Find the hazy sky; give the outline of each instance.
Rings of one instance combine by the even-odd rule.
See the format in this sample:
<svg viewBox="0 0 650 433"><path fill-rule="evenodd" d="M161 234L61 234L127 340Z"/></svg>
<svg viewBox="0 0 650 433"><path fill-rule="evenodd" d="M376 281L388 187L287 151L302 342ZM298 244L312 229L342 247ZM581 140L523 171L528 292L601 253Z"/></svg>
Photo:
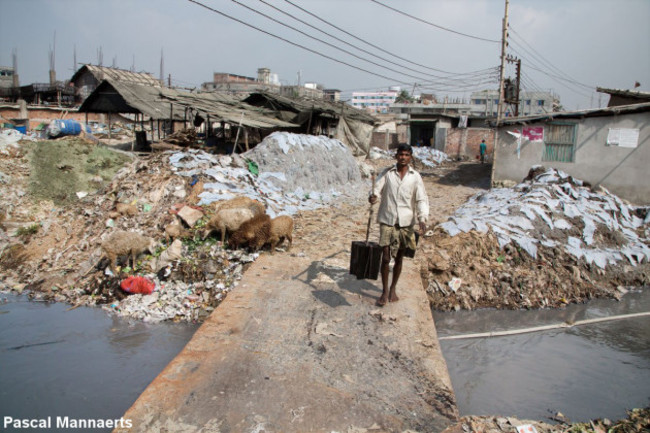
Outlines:
<svg viewBox="0 0 650 433"><path fill-rule="evenodd" d="M20 85L48 81L50 51L54 51L56 75L59 80L69 79L74 71L74 52L78 63L98 63L101 50L103 65L148 72L159 78L162 50L164 61L164 74L174 85L194 87L211 80L214 71L256 77L258 67L268 67L285 84L313 82L342 90L345 99L354 90L384 90L397 84L411 93L433 93L439 98L469 98L471 91L498 88L501 29L506 0L195 0L0 0L0 65L12 67L12 53L16 52ZM606 104L608 97L595 92L596 87L631 89L638 80L641 91L650 91L650 0L510 0L510 35L507 53L522 60L522 85L525 90L549 90L558 95L565 109L584 109ZM264 33L205 8L197 2L268 32ZM254 12L254 10L301 30L303 35ZM505 75L514 77L514 65L508 64ZM312 28L286 14L307 22ZM326 41L329 46L306 35Z"/></svg>

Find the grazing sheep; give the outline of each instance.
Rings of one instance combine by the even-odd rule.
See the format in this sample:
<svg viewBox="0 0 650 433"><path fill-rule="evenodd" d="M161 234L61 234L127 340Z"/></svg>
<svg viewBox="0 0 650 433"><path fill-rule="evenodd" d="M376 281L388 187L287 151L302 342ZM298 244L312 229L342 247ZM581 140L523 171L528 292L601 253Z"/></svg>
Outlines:
<svg viewBox="0 0 650 433"><path fill-rule="evenodd" d="M271 221L270 215L265 214L255 216L242 224L237 231L234 232L229 241L230 248L237 248L243 245L250 247L255 251L261 247L267 240L270 237Z"/></svg>
<svg viewBox="0 0 650 433"><path fill-rule="evenodd" d="M203 240L214 231L219 231L221 234L221 242L224 243L227 232L231 233L235 231L240 227L242 223L254 217L265 213L265 206L260 202L245 196L238 196L228 200L216 202L214 206L215 210L214 214L206 226L206 229L203 234Z"/></svg>
<svg viewBox="0 0 650 433"><path fill-rule="evenodd" d="M247 208L231 208L227 209L221 209L214 214L209 221L203 234L203 239L204 239L215 230L221 232L221 243L225 241L226 232L232 233L238 229L246 221L254 217L253 212Z"/></svg>
<svg viewBox="0 0 650 433"><path fill-rule="evenodd" d="M288 242L287 252L291 248L292 242L292 235L294 224L292 217L285 215L281 215L271 220L270 231L270 235L266 243L270 243L271 250L270 251L272 255L276 247L281 244L286 238Z"/></svg>
<svg viewBox="0 0 650 433"><path fill-rule="evenodd" d="M136 257L140 254L146 251L153 254L156 247L156 241L152 238L144 236L134 232L120 231L116 231L110 235L107 239L102 242L101 246L106 256L110 261L111 270L115 271L118 256L130 255L132 263L132 267L135 267L136 261Z"/></svg>
<svg viewBox="0 0 650 433"><path fill-rule="evenodd" d="M138 214L138 209L136 205L135 204L123 203L119 202L115 204L115 211L119 214L121 215L134 216Z"/></svg>
<svg viewBox="0 0 650 433"><path fill-rule="evenodd" d="M215 213L223 209L244 208L250 209L254 215L264 214L266 210L265 205L257 200L252 199L246 196L238 196L228 200L219 201L214 203L214 207Z"/></svg>
<svg viewBox="0 0 650 433"><path fill-rule="evenodd" d="M173 222L165 226L165 237L166 241L172 240L176 240L178 238L190 237L190 232L184 228L181 222L176 218L174 218Z"/></svg>

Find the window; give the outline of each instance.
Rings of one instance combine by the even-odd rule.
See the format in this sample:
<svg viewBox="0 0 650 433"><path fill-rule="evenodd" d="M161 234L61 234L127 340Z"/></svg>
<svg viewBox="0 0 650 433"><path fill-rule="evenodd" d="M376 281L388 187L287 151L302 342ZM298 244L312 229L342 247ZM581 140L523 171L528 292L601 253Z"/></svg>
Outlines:
<svg viewBox="0 0 650 433"><path fill-rule="evenodd" d="M545 136L545 145L542 160L545 161L568 162L574 162L574 157L577 125L566 123L553 123L548 126Z"/></svg>
<svg viewBox="0 0 650 433"><path fill-rule="evenodd" d="M544 100L538 100L537 103L538 106L544 106Z"/></svg>

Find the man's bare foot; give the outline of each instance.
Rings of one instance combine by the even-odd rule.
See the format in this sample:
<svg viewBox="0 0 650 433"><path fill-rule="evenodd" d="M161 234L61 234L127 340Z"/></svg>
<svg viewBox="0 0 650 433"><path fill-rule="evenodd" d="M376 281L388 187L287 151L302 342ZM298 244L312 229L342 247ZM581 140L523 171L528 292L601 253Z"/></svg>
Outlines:
<svg viewBox="0 0 650 433"><path fill-rule="evenodd" d="M391 294L389 298L389 302L395 302L399 301L399 297L395 294Z"/></svg>
<svg viewBox="0 0 650 433"><path fill-rule="evenodd" d="M376 302L376 306L378 306L382 307L386 305L387 301L385 296L383 294Z"/></svg>

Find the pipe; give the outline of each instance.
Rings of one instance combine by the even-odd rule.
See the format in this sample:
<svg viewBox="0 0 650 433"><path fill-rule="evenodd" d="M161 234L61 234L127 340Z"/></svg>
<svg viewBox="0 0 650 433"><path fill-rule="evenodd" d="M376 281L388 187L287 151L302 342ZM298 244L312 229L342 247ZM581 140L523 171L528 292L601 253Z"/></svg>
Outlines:
<svg viewBox="0 0 650 433"><path fill-rule="evenodd" d="M439 340L452 340L476 338L483 338L503 336L516 335L526 333L543 331L564 328L569 328L582 325L602 322L616 320L646 316L650 315L650 312L642 312L640 313L635 313L598 318L582 320L571 323L564 322L557 324L540 326L514 330L488 332L456 335L450 336L439 337Z"/></svg>

